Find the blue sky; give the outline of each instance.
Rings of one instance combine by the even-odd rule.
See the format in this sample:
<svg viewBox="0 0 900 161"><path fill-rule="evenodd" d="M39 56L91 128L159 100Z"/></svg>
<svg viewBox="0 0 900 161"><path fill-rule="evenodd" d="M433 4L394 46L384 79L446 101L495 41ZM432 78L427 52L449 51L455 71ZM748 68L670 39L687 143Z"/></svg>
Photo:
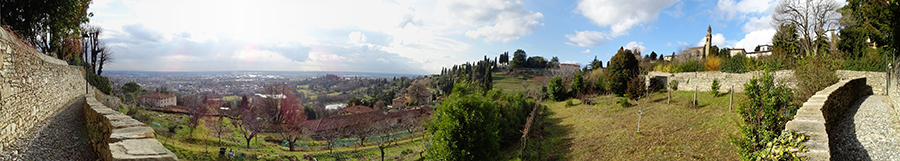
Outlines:
<svg viewBox="0 0 900 161"><path fill-rule="evenodd" d="M771 16L776 0L559 0L376 0L370 1L348 0L235 1L147 0L95 0L90 10L95 14L90 23L106 29L102 37L117 53L110 70L172 71L227 71L234 70L277 71L341 71L420 74L439 73L441 68L481 59L486 55L492 58L506 51L525 50L529 56L559 57L562 62L583 64L592 60L594 56L606 63L619 47L640 48L645 53L669 54L686 46L694 46L703 41L707 27L712 27L713 45L751 49L757 45L769 44L775 31L771 23Z"/></svg>

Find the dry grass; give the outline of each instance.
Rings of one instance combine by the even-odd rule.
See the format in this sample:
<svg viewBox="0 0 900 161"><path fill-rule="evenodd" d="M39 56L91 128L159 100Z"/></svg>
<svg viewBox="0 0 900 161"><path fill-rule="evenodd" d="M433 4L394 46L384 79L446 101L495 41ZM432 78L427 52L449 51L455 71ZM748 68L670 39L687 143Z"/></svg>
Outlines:
<svg viewBox="0 0 900 161"><path fill-rule="evenodd" d="M728 109L729 97L714 97L705 93L699 94L700 108L687 108L692 98L693 92L673 92L672 104L666 104L666 92L653 94L648 104L655 107L644 112L641 123L641 132L637 133L638 118L635 111L646 106L642 105L623 108L615 104L613 96L599 96L597 105L592 106L582 104L570 107L566 107L564 102L544 102L549 107L545 113L546 117L543 121L545 126L544 139L536 139L528 146L534 148L537 144L542 144L540 159L587 160L738 160L737 148L729 143L729 136L738 134L738 115ZM735 94L736 102L745 98L742 94Z"/></svg>

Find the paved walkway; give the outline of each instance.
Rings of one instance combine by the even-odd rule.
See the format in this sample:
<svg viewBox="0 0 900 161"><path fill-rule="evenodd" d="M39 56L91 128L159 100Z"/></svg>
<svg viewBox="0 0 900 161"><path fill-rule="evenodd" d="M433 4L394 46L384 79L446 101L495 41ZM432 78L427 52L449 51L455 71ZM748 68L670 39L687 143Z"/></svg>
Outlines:
<svg viewBox="0 0 900 161"><path fill-rule="evenodd" d="M900 120L898 120L898 115L891 107L889 98L885 96L871 95L858 99L843 117L845 119L838 122L837 127L829 132L835 135L830 135L832 160L900 160Z"/></svg>
<svg viewBox="0 0 900 161"><path fill-rule="evenodd" d="M29 137L15 142L11 149L3 149L7 151L0 152L0 160L66 160L96 160L97 156L91 153L89 150L84 131L84 127L85 121L83 115L83 111L84 99L81 97L69 103L69 106L62 110L37 128L30 132Z"/></svg>

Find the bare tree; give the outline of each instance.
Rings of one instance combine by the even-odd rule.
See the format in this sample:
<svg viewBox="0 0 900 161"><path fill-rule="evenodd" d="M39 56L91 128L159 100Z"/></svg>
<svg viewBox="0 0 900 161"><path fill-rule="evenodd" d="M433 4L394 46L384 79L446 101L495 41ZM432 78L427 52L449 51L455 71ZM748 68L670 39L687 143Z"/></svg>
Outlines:
<svg viewBox="0 0 900 161"><path fill-rule="evenodd" d="M189 122L190 134L194 133L193 132L200 123L200 119L204 116L207 111L207 106L205 102L209 101L205 97L201 100L195 95L188 95L181 98L184 106L188 107L188 114L190 115Z"/></svg>
<svg viewBox="0 0 900 161"><path fill-rule="evenodd" d="M649 103L650 98L652 93L647 90L646 100L642 104L639 100L639 99L634 102L636 102L638 107L640 107L639 109L635 111L639 119L637 128L637 132L640 133L640 127L643 113L648 110L649 110L656 106L649 106L648 101Z"/></svg>
<svg viewBox="0 0 900 161"><path fill-rule="evenodd" d="M250 142L261 130L260 122L258 119L257 113L255 111L250 105L249 100L245 94L242 98L240 105L241 114L239 115L237 119L232 120L232 122L237 129L242 133L244 138L246 142L247 148L250 148Z"/></svg>
<svg viewBox="0 0 900 161"><path fill-rule="evenodd" d="M282 139L288 141L289 145L289 151L295 151L294 145L302 136L303 130L304 128L300 125L306 120L306 116L303 112L304 109L301 102L298 97L296 97L292 91L284 91L285 98L281 99L281 106L280 111L283 118L284 123L279 125L279 133Z"/></svg>
<svg viewBox="0 0 900 161"><path fill-rule="evenodd" d="M287 90L284 83L274 83L265 86L260 93L260 98L253 101L254 105L258 107L258 111L264 121L267 130L276 129L282 124L284 118L281 112L279 104L280 104L280 100L284 97L283 92Z"/></svg>
<svg viewBox="0 0 900 161"><path fill-rule="evenodd" d="M801 38L800 45L801 49L808 54L817 55L817 45L815 41L822 37L827 31L827 27L833 25L839 25L839 19L841 16L838 10L842 6L833 0L781 0L775 10L775 14L772 15L774 25L779 26L782 24L792 24L796 25L797 32Z"/></svg>
<svg viewBox="0 0 900 161"><path fill-rule="evenodd" d="M101 46L102 50L100 53L99 60L97 68L97 75L101 75L103 70L104 65L109 63L113 61L114 59L113 57L114 53L109 47L107 44L103 43L102 44Z"/></svg>

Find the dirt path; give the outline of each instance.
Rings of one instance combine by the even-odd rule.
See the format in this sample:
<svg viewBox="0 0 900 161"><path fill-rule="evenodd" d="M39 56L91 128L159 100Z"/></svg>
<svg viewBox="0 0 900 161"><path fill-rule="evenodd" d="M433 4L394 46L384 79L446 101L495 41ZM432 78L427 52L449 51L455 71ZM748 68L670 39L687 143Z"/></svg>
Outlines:
<svg viewBox="0 0 900 161"><path fill-rule="evenodd" d="M15 142L11 149L5 149L6 151L0 153L0 160L96 160L97 157L89 151L88 145L84 133L84 124L83 111L84 99L81 97L71 101L67 107L33 130L29 132L29 137Z"/></svg>
<svg viewBox="0 0 900 161"><path fill-rule="evenodd" d="M837 124L838 128L828 132L835 135L830 135L832 156L832 160L900 160L900 120L897 119L897 115L889 104L889 98L885 96L871 95L858 99L843 117L844 119Z"/></svg>

